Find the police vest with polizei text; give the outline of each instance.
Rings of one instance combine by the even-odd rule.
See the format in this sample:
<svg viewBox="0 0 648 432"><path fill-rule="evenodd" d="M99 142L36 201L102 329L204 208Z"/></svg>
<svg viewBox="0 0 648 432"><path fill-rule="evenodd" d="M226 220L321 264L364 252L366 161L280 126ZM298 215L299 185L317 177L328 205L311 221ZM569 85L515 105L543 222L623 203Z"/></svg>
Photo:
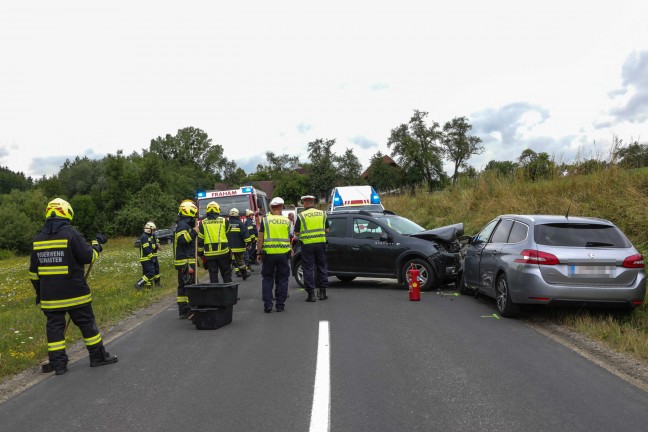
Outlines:
<svg viewBox="0 0 648 432"><path fill-rule="evenodd" d="M300 227L299 238L303 244L323 243L326 242L326 235L325 231L326 221L326 214L322 211L313 208L309 208L298 215L300 222Z"/></svg>
<svg viewBox="0 0 648 432"><path fill-rule="evenodd" d="M278 215L268 215L263 218L264 228L263 250L268 254L283 254L290 251L290 240L289 236L290 232L290 221L287 217Z"/></svg>

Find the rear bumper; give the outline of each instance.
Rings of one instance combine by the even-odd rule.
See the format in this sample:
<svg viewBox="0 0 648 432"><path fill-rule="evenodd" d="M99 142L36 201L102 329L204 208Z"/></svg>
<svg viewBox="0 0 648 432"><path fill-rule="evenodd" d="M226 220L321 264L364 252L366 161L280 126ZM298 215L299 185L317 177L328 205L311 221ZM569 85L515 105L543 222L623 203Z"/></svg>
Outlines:
<svg viewBox="0 0 648 432"><path fill-rule="evenodd" d="M642 272L630 286L616 286L594 285L590 286L578 285L558 285L545 283L538 269L528 269L524 272L512 272L508 274L510 296L514 303L525 304L557 304L580 306L637 306L636 301L644 301L646 294L646 276Z"/></svg>

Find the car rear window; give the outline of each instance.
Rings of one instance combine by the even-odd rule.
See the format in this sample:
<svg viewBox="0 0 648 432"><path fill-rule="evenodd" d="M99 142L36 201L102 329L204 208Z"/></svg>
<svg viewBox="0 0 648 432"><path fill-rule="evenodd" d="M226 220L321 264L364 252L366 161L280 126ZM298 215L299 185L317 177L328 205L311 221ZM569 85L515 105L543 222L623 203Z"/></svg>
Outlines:
<svg viewBox="0 0 648 432"><path fill-rule="evenodd" d="M584 224L556 223L554 224L548 224L536 225L534 232L534 239L537 244L553 246L586 247L594 247L627 248L632 246L616 226L600 224Z"/></svg>

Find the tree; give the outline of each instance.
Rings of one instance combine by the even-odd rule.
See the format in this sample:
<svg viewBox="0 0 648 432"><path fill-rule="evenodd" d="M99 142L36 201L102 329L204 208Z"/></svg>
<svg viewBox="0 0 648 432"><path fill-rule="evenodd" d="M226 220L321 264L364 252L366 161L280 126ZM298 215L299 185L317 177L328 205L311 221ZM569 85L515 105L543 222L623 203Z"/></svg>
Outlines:
<svg viewBox="0 0 648 432"><path fill-rule="evenodd" d="M517 163L510 161L500 161L490 160L484 169L485 173L487 171L497 172L496 173L502 176L512 176L517 168L518 167Z"/></svg>
<svg viewBox="0 0 648 432"><path fill-rule="evenodd" d="M340 181L340 185L353 185L358 183L362 170L362 166L352 150L347 148L343 156L334 156L334 159Z"/></svg>
<svg viewBox="0 0 648 432"><path fill-rule="evenodd" d="M379 151L371 157L369 166L367 170L367 179L369 184L374 187L377 191L382 192L392 191L399 188L402 183L402 178L403 174L401 168L390 165L385 163L383 154Z"/></svg>
<svg viewBox="0 0 648 432"><path fill-rule="evenodd" d="M32 186L33 182L31 177L27 177L21 172L15 172L11 171L8 167L0 167L0 194L5 194L10 192L15 189L23 191L28 190Z"/></svg>
<svg viewBox="0 0 648 432"><path fill-rule="evenodd" d="M175 136L168 134L163 138L159 137L155 139L151 140L149 151L157 155L164 160L171 161L175 161L182 165L194 165L207 172L215 174L222 180L222 171L226 168L228 160L224 155L224 151L221 145L212 145L212 141L205 132L200 129L192 127L189 127L179 130Z"/></svg>
<svg viewBox="0 0 648 432"><path fill-rule="evenodd" d="M16 189L9 194L0 196L0 214L4 215L2 224L0 224L0 248L12 251L21 254L27 254L31 249L33 239L43 225L44 221L44 215L47 204L53 197L49 198L45 196L41 190L37 190L20 191Z"/></svg>
<svg viewBox="0 0 648 432"><path fill-rule="evenodd" d="M537 153L530 149L525 149L521 154L518 160L527 178L533 181L550 178L554 171L555 167L555 163L550 158L549 154L545 152Z"/></svg>
<svg viewBox="0 0 648 432"><path fill-rule="evenodd" d="M392 150L393 155L397 158L398 163L405 172L404 181L413 190L417 184L423 180L430 191L441 185L446 177L444 172L441 159L442 151L438 143L442 136L438 123L433 121L429 127L425 125L425 118L429 113L415 110L408 124L403 124L392 130L387 144Z"/></svg>
<svg viewBox="0 0 648 432"><path fill-rule="evenodd" d="M89 194L92 188L103 174L103 165L102 161L96 160L92 160L87 157L82 158L78 156L72 161L66 160L58 173L58 177L63 189L63 194L67 196L71 197L77 194Z"/></svg>
<svg viewBox="0 0 648 432"><path fill-rule="evenodd" d="M280 180L276 184L274 190L274 196L281 196L285 201L287 203L295 204L299 202L300 198L308 193L308 179L304 176L294 171L292 171L282 176Z"/></svg>
<svg viewBox="0 0 648 432"><path fill-rule="evenodd" d="M335 185L337 177L336 169L334 164L335 156L331 149L335 143L335 139L317 139L308 144L309 157L310 161L310 169L309 190L317 197L328 197L328 194Z"/></svg>
<svg viewBox="0 0 648 432"><path fill-rule="evenodd" d="M440 142L446 158L454 164L454 172L452 176L452 183L456 184L459 171L459 168L467 168L466 161L473 155L479 155L484 151L484 147L479 144L483 141L478 136L469 136L468 133L472 127L468 122L466 117L455 117L450 121L445 123L443 130L444 134Z"/></svg>
<svg viewBox="0 0 648 432"><path fill-rule="evenodd" d="M175 219L179 202L173 197L162 191L157 183L151 183L146 185L139 191L132 196L124 207L116 213L114 220L115 232L122 235L136 235L141 234L144 224L149 221L153 221L159 227L169 226Z"/></svg>
<svg viewBox="0 0 648 432"><path fill-rule="evenodd" d="M617 157L620 159L619 166L626 168L638 168L648 166L648 145L641 145L637 140L628 145L622 147L622 140L618 140L619 145L621 145L616 152Z"/></svg>

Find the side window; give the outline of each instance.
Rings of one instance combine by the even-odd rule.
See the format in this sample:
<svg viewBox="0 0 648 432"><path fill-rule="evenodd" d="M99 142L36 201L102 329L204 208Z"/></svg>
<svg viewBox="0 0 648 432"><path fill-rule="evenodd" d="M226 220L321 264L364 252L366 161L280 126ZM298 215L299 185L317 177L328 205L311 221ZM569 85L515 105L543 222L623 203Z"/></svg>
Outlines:
<svg viewBox="0 0 648 432"><path fill-rule="evenodd" d="M347 237L347 218L328 218L329 228L329 232L325 235L328 237Z"/></svg>
<svg viewBox="0 0 648 432"><path fill-rule="evenodd" d="M528 232L528 226L524 224L519 222L515 222L512 228L509 236L508 243L518 243L523 241L527 238Z"/></svg>
<svg viewBox="0 0 648 432"><path fill-rule="evenodd" d="M353 227L353 238L362 239L374 239L379 240L382 233L382 228L374 222L364 219L358 218L354 218Z"/></svg>
<svg viewBox="0 0 648 432"><path fill-rule="evenodd" d="M506 243L508 239L511 228L513 224L513 221L509 219L502 219L497 227L494 232L491 241L493 243Z"/></svg>
<svg viewBox="0 0 648 432"><path fill-rule="evenodd" d="M490 236L498 222L498 220L494 220L489 223L489 224L485 226L479 234L475 237L474 242L479 242L484 243L488 242Z"/></svg>

